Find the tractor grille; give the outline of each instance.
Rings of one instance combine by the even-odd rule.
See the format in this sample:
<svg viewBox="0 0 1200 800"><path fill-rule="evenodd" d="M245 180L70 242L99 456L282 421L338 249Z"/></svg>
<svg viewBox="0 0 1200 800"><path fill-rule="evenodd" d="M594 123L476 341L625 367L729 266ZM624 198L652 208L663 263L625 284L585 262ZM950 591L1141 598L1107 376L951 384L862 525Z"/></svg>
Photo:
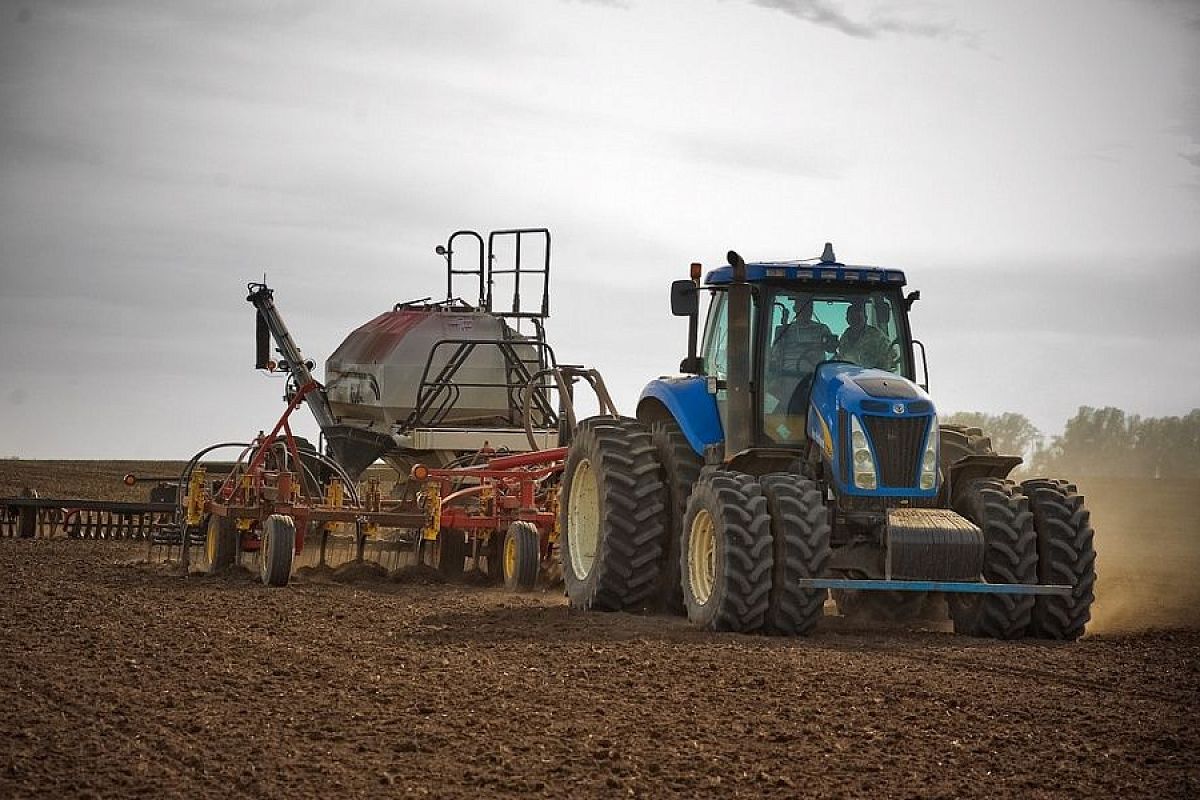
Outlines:
<svg viewBox="0 0 1200 800"><path fill-rule="evenodd" d="M900 488L914 487L917 481L922 450L930 417L891 417L863 415L863 420L872 442L879 472L881 486Z"/></svg>

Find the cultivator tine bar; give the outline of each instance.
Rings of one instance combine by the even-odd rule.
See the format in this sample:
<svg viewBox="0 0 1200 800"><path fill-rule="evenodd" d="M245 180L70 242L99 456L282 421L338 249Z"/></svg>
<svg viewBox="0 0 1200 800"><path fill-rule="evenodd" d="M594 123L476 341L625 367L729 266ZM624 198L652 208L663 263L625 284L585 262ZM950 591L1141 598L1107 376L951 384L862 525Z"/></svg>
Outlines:
<svg viewBox="0 0 1200 800"><path fill-rule="evenodd" d="M174 503L132 503L66 499L62 500L31 498L2 498L0 502L0 536L27 538L65 537L75 539L106 540L143 540L155 536L157 531L174 523Z"/></svg>

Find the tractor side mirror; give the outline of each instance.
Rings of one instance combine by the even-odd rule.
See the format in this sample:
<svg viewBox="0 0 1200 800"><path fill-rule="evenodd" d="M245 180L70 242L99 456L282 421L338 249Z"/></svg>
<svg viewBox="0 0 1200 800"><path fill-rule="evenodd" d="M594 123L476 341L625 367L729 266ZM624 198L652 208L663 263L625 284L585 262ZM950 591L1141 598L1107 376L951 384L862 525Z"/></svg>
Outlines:
<svg viewBox="0 0 1200 800"><path fill-rule="evenodd" d="M674 316L693 316L698 314L698 288L692 280L682 279L671 282L671 311Z"/></svg>
<svg viewBox="0 0 1200 800"><path fill-rule="evenodd" d="M919 290L911 292L904 297L903 305L906 312L910 311L915 302L920 299L921 294Z"/></svg>

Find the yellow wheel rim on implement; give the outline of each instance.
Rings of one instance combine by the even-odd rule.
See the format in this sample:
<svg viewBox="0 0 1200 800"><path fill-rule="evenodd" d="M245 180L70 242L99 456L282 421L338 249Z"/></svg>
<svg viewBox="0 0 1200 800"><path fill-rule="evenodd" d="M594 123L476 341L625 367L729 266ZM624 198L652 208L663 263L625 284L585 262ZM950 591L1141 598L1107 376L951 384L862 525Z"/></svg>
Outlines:
<svg viewBox="0 0 1200 800"><path fill-rule="evenodd" d="M589 575L595 561L600 535L600 509L598 485L589 461L581 458L571 479L566 531L571 568L576 578L583 580Z"/></svg>
<svg viewBox="0 0 1200 800"><path fill-rule="evenodd" d="M211 518L207 528L205 544L206 544L205 552L207 564L211 565L215 564L217 554L219 531L219 526L213 524L216 518Z"/></svg>
<svg viewBox="0 0 1200 800"><path fill-rule="evenodd" d="M700 509L693 520L689 536L687 559L689 580L693 597L701 605L707 603L712 594L715 582L716 564L716 534L712 516L707 509Z"/></svg>
<svg viewBox="0 0 1200 800"><path fill-rule="evenodd" d="M504 575L506 578L515 574L517 570L517 547L516 536L509 535L505 537L503 556L503 563Z"/></svg>

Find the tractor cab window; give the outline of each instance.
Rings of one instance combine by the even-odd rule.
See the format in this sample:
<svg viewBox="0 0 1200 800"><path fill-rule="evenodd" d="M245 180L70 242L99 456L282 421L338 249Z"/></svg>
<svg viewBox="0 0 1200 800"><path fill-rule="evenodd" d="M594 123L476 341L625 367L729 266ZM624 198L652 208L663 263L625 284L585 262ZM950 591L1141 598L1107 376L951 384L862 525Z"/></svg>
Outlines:
<svg viewBox="0 0 1200 800"><path fill-rule="evenodd" d="M897 323L898 315L893 305L894 297L878 292L868 292L828 297L819 292L814 305L814 316L828 326L837 337L837 345L832 358L851 362L861 366L909 375L906 357L902 355L901 339L902 335Z"/></svg>
<svg viewBox="0 0 1200 800"><path fill-rule="evenodd" d="M837 346L837 337L826 323L814 315L816 297L813 293L794 291L779 291L773 295L764 363L764 407L767 414L799 417L800 422L795 434L803 436L803 419L807 409L808 386L817 365L831 357Z"/></svg>
<svg viewBox="0 0 1200 800"><path fill-rule="evenodd" d="M722 292L714 294L709 310L702 353L706 375L715 376L720 382L727 378L728 357L727 350L728 324L727 295Z"/></svg>
<svg viewBox="0 0 1200 800"><path fill-rule="evenodd" d="M719 383L716 398L720 418L723 426L727 425L727 390L724 383L728 378L728 337L729 333L728 316L728 295L723 291L714 292L709 308L701 353L706 374L716 378ZM745 343L745 351L751 354L751 375L755 367L756 360L751 345L758 325L757 316L758 300L756 296L752 301L753 305L750 317L750 342Z"/></svg>
<svg viewBox="0 0 1200 800"><path fill-rule="evenodd" d="M825 360L844 360L866 367L910 374L900 343L902 336L894 303L900 299L881 292L859 291L814 287L810 289L777 288L771 296L763 371L763 396L764 430L767 436L778 443L796 443L804 439L810 384L817 366Z"/></svg>

